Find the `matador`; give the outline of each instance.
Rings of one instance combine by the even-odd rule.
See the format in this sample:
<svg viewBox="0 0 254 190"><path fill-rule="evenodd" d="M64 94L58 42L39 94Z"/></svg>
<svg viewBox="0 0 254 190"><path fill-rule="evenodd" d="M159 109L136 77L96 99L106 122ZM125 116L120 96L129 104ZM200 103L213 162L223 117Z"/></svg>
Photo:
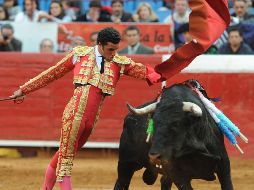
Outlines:
<svg viewBox="0 0 254 190"><path fill-rule="evenodd" d="M73 160L77 151L85 144L93 129L98 119L102 103L106 96L110 96L114 94L115 88L120 76L124 74L135 78L147 80L148 83L152 83L159 82L161 78L160 74L156 73L152 67L144 65L140 63L136 63L131 59L124 56L119 56L116 52L119 47L119 43L121 39L119 32L109 26L99 32L96 46L92 47L84 46L80 46L76 47L54 66L51 67L26 83L13 93L12 98L19 98L43 87L63 76L70 71L74 70L74 77L73 81L75 88L73 95L66 106L63 113L62 122L60 142L59 150L56 152L47 168L42 190L52 190L57 180L61 190L71 190L71 172L73 164Z"/></svg>

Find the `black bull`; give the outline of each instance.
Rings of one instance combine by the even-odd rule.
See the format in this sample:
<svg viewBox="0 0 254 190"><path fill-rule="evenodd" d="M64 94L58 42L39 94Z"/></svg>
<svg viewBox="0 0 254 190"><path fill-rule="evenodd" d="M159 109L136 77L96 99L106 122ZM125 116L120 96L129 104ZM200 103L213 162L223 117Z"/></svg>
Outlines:
<svg viewBox="0 0 254 190"><path fill-rule="evenodd" d="M149 143L146 143L146 133L148 118L148 114L140 115L136 115L130 112L126 117L124 123L124 128L121 136L120 143L118 169L118 178L115 185L114 190L128 190L131 179L135 171L145 168L143 175L143 180L146 184L151 185L157 180L158 173L162 174L161 181L161 190L170 190L173 182L178 189L185 190L192 189L191 184L191 179L202 179L210 181L215 179L216 173L221 185L221 189L226 190L233 190L230 171L230 162L225 148L223 135L199 98L197 94L184 84L176 84L163 91L161 98L152 114L154 122L154 133ZM195 113L195 109L191 108L183 110L184 102L192 102L202 109L202 113ZM145 107L147 104L140 107Z"/></svg>

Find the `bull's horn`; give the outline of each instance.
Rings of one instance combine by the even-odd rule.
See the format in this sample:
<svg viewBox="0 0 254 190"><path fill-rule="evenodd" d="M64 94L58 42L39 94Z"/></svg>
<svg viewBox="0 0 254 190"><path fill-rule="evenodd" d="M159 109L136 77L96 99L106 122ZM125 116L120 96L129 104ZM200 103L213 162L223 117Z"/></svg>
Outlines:
<svg viewBox="0 0 254 190"><path fill-rule="evenodd" d="M127 102L126 104L130 112L131 112L137 115L143 115L154 112L155 108L156 108L157 102L155 102L153 103L148 105L142 108L135 108L129 104Z"/></svg>
<svg viewBox="0 0 254 190"><path fill-rule="evenodd" d="M201 108L197 105L191 102L183 102L183 111L194 113L192 114L197 117L201 117L202 116L202 112Z"/></svg>

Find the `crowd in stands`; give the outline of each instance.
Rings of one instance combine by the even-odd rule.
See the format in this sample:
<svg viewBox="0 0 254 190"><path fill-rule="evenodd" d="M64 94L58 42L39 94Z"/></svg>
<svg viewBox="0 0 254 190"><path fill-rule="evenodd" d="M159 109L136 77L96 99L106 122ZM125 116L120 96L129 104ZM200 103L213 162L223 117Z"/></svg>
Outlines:
<svg viewBox="0 0 254 190"><path fill-rule="evenodd" d="M124 34L127 41L128 45L127 47L119 51L119 54L154 54L154 50L148 47L147 47L140 42L140 31L137 26L133 25L130 25L125 29Z"/></svg>
<svg viewBox="0 0 254 190"><path fill-rule="evenodd" d="M7 21L21 23L39 22L41 23L54 22L60 25L64 23L75 22L91 22L95 23L106 22L120 23L127 22L131 24L124 32L124 36L128 44L127 47L119 51L119 53L128 54L151 54L155 53L153 49L142 44L140 40L140 31L137 24L142 23L157 23L159 28L159 24L169 24L171 31L169 36L173 41L176 49L192 40L189 30L189 16L191 11L188 5L188 0L144 0L140 1L136 0L0 0L0 21L6 22ZM210 54L253 54L254 46L254 2L251 0L228 0L231 17L231 25L206 53ZM0 51L22 51L22 42L14 37L14 30L10 23L1 24L0 41ZM53 41L48 38L41 41L40 48L40 52L54 52L55 50ZM86 40L80 36L74 36L71 40L71 47L78 45L86 45ZM90 40L96 44L96 38L97 32L90 36Z"/></svg>

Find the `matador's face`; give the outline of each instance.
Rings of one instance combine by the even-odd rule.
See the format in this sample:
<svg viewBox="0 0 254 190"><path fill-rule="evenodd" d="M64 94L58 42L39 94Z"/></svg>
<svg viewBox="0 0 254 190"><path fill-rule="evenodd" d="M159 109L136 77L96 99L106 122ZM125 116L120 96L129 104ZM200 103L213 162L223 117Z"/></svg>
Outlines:
<svg viewBox="0 0 254 190"><path fill-rule="evenodd" d="M115 43L108 42L106 45L98 44L99 48L99 52L100 52L102 56L104 56L107 61L111 61L115 55L117 51L119 48L119 43L117 44L113 44Z"/></svg>

